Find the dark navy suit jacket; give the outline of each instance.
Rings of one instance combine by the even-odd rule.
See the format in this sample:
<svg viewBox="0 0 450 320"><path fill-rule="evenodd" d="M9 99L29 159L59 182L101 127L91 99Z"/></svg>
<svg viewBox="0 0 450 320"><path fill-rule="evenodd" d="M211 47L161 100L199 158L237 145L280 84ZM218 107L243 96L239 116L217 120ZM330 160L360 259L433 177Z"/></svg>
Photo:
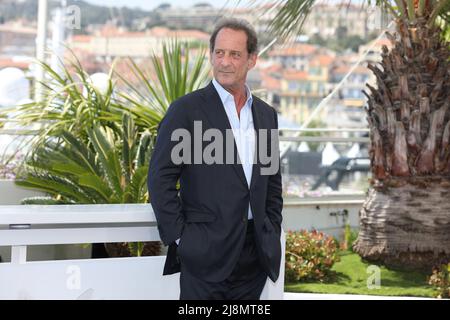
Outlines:
<svg viewBox="0 0 450 320"><path fill-rule="evenodd" d="M156 143L151 159L148 175L149 200L154 210L161 239L169 247L163 274L172 274L180 271L180 260L190 273L206 281L217 282L225 280L231 273L238 259L245 240L248 208L251 205L255 228L256 240L259 258L264 269L272 281L277 281L281 258L281 247L280 240L283 202L281 178L279 164L275 174L261 175L261 168L272 165L260 161L259 156L253 166L251 183L249 187L241 164L236 161L230 164L226 164L226 129L231 129L224 107L212 83L205 87L180 98L171 104L159 125ZM180 141L171 141L172 131L183 128L190 132L192 137L191 146L194 147L194 121L201 121L203 132L210 128L219 129L223 135L224 157L223 164L193 164L193 153L190 163L175 164L171 159L172 149ZM269 129L278 129L277 114L274 109L257 97L253 96L252 114L255 130L266 129L267 152L270 156L279 158L278 139L274 140L277 154L270 155L272 141ZM236 145L233 141L235 160L238 155ZM202 144L202 149L212 142L205 140ZM178 247L174 241L181 238ZM175 187L179 180L180 190ZM257 146L260 138L257 133Z"/></svg>

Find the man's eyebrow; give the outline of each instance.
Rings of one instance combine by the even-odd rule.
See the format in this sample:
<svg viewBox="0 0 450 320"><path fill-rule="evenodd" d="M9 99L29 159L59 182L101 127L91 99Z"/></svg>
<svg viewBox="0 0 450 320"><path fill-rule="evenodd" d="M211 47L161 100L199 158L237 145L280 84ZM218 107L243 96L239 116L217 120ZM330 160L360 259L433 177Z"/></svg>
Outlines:
<svg viewBox="0 0 450 320"><path fill-rule="evenodd" d="M232 49L230 50L218 48L213 49L216 51L218 50L223 51L228 51L234 53L236 53L234 52L240 53L244 51Z"/></svg>

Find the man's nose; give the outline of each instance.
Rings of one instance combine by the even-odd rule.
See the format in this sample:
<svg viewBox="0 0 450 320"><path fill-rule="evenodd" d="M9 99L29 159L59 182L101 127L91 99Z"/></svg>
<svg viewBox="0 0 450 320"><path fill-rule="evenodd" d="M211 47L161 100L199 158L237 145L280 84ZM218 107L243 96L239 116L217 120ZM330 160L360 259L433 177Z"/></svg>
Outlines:
<svg viewBox="0 0 450 320"><path fill-rule="evenodd" d="M222 67L223 66L227 66L231 64L231 59L230 55L226 53L221 60Z"/></svg>

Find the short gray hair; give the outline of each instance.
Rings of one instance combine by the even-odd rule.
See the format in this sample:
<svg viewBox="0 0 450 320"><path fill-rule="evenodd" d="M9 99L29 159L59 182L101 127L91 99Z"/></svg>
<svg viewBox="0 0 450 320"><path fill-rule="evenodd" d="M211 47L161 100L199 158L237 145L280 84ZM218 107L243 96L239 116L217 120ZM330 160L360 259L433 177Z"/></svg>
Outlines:
<svg viewBox="0 0 450 320"><path fill-rule="evenodd" d="M256 32L252 25L247 21L243 19L229 18L224 18L219 21L215 27L213 32L210 38L210 49L211 53L214 50L216 37L220 30L226 28L239 31L244 31L247 36L247 52L250 54L256 54L258 51L258 41Z"/></svg>

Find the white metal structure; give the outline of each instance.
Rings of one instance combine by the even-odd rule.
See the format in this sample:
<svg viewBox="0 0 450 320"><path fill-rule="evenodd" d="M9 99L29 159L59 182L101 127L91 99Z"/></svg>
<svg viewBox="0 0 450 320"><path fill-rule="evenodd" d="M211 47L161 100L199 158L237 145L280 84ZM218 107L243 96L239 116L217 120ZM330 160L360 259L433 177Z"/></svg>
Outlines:
<svg viewBox="0 0 450 320"><path fill-rule="evenodd" d="M46 261L27 261L27 246L50 244L63 244L111 242L157 241L159 237L153 212L150 204L107 204L103 205L24 205L0 206L0 246L11 246L11 263L0 263L0 299L179 299L179 274L168 276L162 276L163 267L165 256ZM283 299L284 283L284 260L282 257L280 277L275 284L269 278L260 299ZM283 232L281 240L284 258L285 240Z"/></svg>
<svg viewBox="0 0 450 320"><path fill-rule="evenodd" d="M47 35L48 6L48 0L39 0L38 5L38 21L36 43L36 59L39 61L45 61L45 55ZM44 68L40 65L36 65L36 72L35 76L36 80L35 91L35 101L41 101L43 92L42 94L43 87L41 83L44 79Z"/></svg>

